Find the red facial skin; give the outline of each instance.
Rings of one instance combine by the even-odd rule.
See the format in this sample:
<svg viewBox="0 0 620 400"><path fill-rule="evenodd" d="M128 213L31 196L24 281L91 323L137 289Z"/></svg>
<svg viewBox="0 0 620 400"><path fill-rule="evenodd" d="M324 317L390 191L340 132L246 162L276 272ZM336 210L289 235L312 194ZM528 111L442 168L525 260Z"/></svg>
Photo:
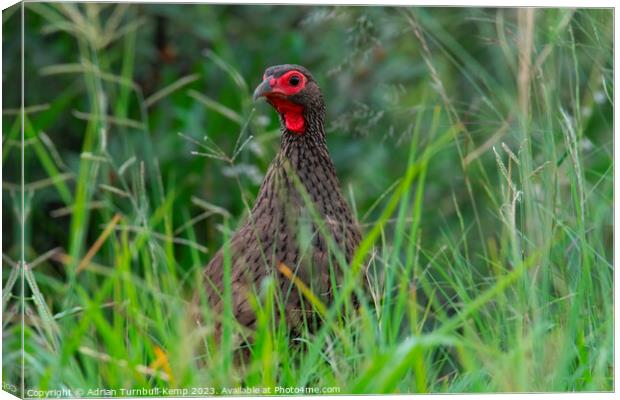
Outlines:
<svg viewBox="0 0 620 400"><path fill-rule="evenodd" d="M306 85L307 79L300 71L292 70L277 78L273 77L269 78L269 82L272 89L270 93L266 95L268 100L279 113L283 115L286 128L290 131L299 134L303 134L305 130L305 121L303 117L303 106L289 101L287 97L295 94L301 91ZM300 79L297 85L290 84L289 80L294 75ZM263 78L268 79L265 75Z"/></svg>

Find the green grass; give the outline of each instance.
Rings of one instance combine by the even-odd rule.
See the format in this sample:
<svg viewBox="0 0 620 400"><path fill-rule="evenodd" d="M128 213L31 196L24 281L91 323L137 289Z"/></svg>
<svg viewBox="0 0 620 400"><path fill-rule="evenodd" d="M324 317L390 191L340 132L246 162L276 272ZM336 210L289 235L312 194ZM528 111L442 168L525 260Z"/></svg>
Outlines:
<svg viewBox="0 0 620 400"><path fill-rule="evenodd" d="M230 387L284 387L337 388L335 393L407 393L561 391L613 391L612 138L612 12L608 10L485 10L471 9L289 8L189 6L197 15L180 24L173 7L121 5L28 3L26 11L32 58L27 107L26 126L26 268L25 379L27 390L72 390L137 388L188 389L174 394L207 395ZM211 335L213 315L201 298L205 324L196 325L188 301L202 288L201 270L248 213L265 170L278 146L277 122L270 109L253 106L250 92L269 62L259 55L249 67L246 57L261 48L280 48L291 61L309 65L326 92L331 126L328 141L344 190L364 229L363 241L349 266L336 254L345 279L330 305L306 293L322 326L292 338L277 316L283 311L274 278L260 282L251 301L259 318L248 360L241 366L234 353L239 338L248 334L231 319L230 299L221 317L225 334L218 346ZM12 230L17 231L19 176L9 170L3 183L3 284L3 381L19 385L20 352L18 242ZM178 43L175 62L147 68L157 51L150 40L157 15L168 19L168 30L189 37ZM3 172L19 162L19 115L3 110ZM273 19L295 29L279 36L274 28L244 19L245 12ZM209 52L196 51L204 42L192 42L192 35L209 41ZM2 15L8 27L20 13ZM321 46L322 41L337 43L334 51ZM235 29L248 23L253 34ZM225 251L225 268L230 269L230 253ZM321 41L312 42L312 26Z"/></svg>

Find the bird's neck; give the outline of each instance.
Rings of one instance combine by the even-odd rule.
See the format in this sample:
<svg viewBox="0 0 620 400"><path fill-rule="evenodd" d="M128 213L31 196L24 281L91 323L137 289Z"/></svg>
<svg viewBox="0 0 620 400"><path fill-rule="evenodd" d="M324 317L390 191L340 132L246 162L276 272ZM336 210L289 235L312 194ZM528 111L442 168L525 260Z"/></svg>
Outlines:
<svg viewBox="0 0 620 400"><path fill-rule="evenodd" d="M343 201L338 180L335 169L327 148L322 118L315 121L311 119L306 119L306 131L302 134L288 131L283 120L281 126L281 144L280 149L263 182L253 210L252 215L259 216L267 212L273 207L270 199L277 198L285 204L291 205L291 196L297 198L296 182L300 182L322 215L335 215L343 212ZM294 204L304 204L299 198Z"/></svg>
<svg viewBox="0 0 620 400"><path fill-rule="evenodd" d="M300 183L304 185L314 201L323 196L334 196L334 201L340 194L340 189L334 166L327 147L323 122L321 118L314 119L306 118L306 130L302 135L287 130L283 123L280 150L276 158L275 167L279 174L284 177L285 185L293 185L293 175L297 177Z"/></svg>
<svg viewBox="0 0 620 400"><path fill-rule="evenodd" d="M280 155L290 158L296 152L302 151L304 148L324 151L328 157L323 118L323 112L303 112L303 131L290 129L290 122L281 113L280 124L281 136L280 151Z"/></svg>

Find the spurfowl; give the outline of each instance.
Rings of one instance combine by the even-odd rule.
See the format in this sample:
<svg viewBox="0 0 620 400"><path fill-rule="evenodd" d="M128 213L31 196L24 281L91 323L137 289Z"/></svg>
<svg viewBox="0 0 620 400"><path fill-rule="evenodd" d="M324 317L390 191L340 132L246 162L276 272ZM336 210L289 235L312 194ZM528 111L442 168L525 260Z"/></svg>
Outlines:
<svg viewBox="0 0 620 400"><path fill-rule="evenodd" d="M312 311L307 301L290 279L282 275L278 268L283 263L322 300L330 303L333 282L337 282L342 267L335 261L333 246L350 262L360 239L359 228L341 192L338 180L326 145L324 124L325 106L320 88L308 70L298 65L278 65L266 69L262 82L254 91L254 100L264 97L280 115L281 135L280 148L263 181L256 201L246 222L233 235L228 245L231 261L232 311L239 324L254 329L256 318L249 297L260 291L260 283L267 275L275 278L289 329L297 330L302 326L304 314ZM223 308L224 251L220 249L205 269L205 283L209 305L216 314L220 314ZM331 236L332 249L328 249L330 241L325 231Z"/></svg>

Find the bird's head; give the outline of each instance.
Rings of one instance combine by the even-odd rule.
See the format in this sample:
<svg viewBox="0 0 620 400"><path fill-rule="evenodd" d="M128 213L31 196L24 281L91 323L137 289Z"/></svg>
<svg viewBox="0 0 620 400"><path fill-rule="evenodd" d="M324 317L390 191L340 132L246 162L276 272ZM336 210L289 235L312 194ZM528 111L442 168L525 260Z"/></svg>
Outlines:
<svg viewBox="0 0 620 400"><path fill-rule="evenodd" d="M285 128L292 133L301 134L305 133L309 123L322 123L324 112L324 103L321 90L309 71L302 66L288 64L268 67L263 76L263 81L256 89L254 93L254 100L264 97L276 110L281 115Z"/></svg>

